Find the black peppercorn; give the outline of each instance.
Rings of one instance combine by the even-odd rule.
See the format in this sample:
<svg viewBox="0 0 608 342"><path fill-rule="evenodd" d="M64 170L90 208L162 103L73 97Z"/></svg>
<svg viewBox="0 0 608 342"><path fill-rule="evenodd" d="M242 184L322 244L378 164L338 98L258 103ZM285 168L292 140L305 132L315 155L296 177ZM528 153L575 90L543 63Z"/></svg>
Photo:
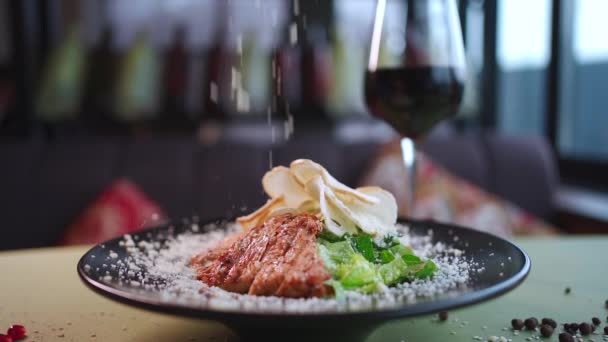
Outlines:
<svg viewBox="0 0 608 342"><path fill-rule="evenodd" d="M538 325L538 321L536 318L532 317L531 318L527 318L524 322L525 325L527 329L532 330L534 330L537 326Z"/></svg>
<svg viewBox="0 0 608 342"><path fill-rule="evenodd" d="M599 326L601 324L601 320L599 318L595 317L593 317L592 320L593 324L597 326Z"/></svg>
<svg viewBox="0 0 608 342"><path fill-rule="evenodd" d="M512 319L511 324L514 330L522 330L524 326L524 322L520 319Z"/></svg>
<svg viewBox="0 0 608 342"><path fill-rule="evenodd" d="M588 323L584 322L579 325L579 329L582 335L589 335L592 331L592 326Z"/></svg>
<svg viewBox="0 0 608 342"><path fill-rule="evenodd" d="M559 342L574 342L574 340L573 336L568 333L560 333L559 336Z"/></svg>
<svg viewBox="0 0 608 342"><path fill-rule="evenodd" d="M577 323L570 323L569 328L574 332L576 332L579 328L579 324Z"/></svg>
<svg viewBox="0 0 608 342"><path fill-rule="evenodd" d="M542 320L542 324L545 325L545 324L551 326L554 330L557 326L557 325L556 321L550 318L543 318Z"/></svg>
<svg viewBox="0 0 608 342"><path fill-rule="evenodd" d="M607 335L608 335L608 326L604 327L604 334Z"/></svg>
<svg viewBox="0 0 608 342"><path fill-rule="evenodd" d="M448 312L444 311L440 312L439 312L438 316L440 321L446 321L448 318Z"/></svg>
<svg viewBox="0 0 608 342"><path fill-rule="evenodd" d="M571 288L570 287L566 287L564 292L566 293L564 294L570 294L571 290Z"/></svg>
<svg viewBox="0 0 608 342"><path fill-rule="evenodd" d="M549 337L552 336L554 330L552 329L554 328L547 324L543 324L540 329L541 335L545 337Z"/></svg>

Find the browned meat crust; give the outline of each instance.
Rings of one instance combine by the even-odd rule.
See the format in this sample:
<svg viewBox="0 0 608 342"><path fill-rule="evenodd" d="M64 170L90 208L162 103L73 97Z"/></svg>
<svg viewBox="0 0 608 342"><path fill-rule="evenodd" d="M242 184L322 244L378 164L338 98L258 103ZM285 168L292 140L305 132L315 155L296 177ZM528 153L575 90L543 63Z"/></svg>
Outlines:
<svg viewBox="0 0 608 342"><path fill-rule="evenodd" d="M323 229L319 219L309 214L285 214L270 219L245 233L229 237L216 247L193 257L191 263L197 273L197 278L210 286L216 286L229 291L254 295L269 295L288 297L321 297L329 294L331 290L324 282L331 278L318 253L316 245L316 235Z"/></svg>
<svg viewBox="0 0 608 342"><path fill-rule="evenodd" d="M206 267L221 255L225 251L236 241L244 235L244 233L236 233L228 236L217 245L212 248L205 250L191 258L189 265L197 270Z"/></svg>

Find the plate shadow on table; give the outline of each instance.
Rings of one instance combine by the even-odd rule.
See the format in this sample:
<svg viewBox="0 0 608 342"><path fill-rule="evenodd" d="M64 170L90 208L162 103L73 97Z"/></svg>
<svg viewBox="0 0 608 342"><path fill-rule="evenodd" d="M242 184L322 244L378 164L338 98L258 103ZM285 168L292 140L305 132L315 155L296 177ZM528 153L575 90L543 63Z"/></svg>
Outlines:
<svg viewBox="0 0 608 342"><path fill-rule="evenodd" d="M233 332L225 326L219 323L211 321L195 321L185 324L181 323L171 324L165 324L158 327L158 329L151 329L138 334L137 341L172 341L197 342L201 341L205 342L209 341L226 342L235 342L240 341L239 337Z"/></svg>

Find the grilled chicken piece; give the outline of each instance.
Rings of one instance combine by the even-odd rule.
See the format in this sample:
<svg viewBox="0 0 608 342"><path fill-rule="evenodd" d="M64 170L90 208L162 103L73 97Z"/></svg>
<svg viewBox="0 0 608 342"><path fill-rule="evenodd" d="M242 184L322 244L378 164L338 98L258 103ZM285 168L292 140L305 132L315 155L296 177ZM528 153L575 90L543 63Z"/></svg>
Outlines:
<svg viewBox="0 0 608 342"><path fill-rule="evenodd" d="M319 219L309 214L286 214L271 218L262 224L236 237L224 241L214 249L202 253L192 258L191 264L196 270L198 279L210 286L216 286L228 291L255 295L271 295L287 297L320 297L329 294L331 289L323 283L331 277L318 254L316 243L316 235L323 229Z"/></svg>
<svg viewBox="0 0 608 342"><path fill-rule="evenodd" d="M281 297L324 297L332 292L325 283L331 277L318 253L318 250L314 242L311 244L306 244L302 245L302 250L288 269L288 273L286 274L283 282L274 294Z"/></svg>
<svg viewBox="0 0 608 342"><path fill-rule="evenodd" d="M198 271L198 270L207 266L215 260L225 251L236 241L242 237L245 233L235 233L224 238L218 245L203 251L191 258L189 265L194 268Z"/></svg>

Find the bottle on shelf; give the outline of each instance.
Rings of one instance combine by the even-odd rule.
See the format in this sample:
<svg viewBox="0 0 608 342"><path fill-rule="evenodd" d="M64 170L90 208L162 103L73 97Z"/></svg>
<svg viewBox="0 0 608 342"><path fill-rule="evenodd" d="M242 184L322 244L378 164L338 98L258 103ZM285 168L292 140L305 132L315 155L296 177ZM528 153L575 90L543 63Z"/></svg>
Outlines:
<svg viewBox="0 0 608 342"><path fill-rule="evenodd" d="M185 44L186 38L186 32L184 27L178 27L175 31L171 44L165 53L162 71L162 94L161 117L164 122L171 124L182 124L187 121L187 104L186 104L188 89L189 61L189 55Z"/></svg>
<svg viewBox="0 0 608 342"><path fill-rule="evenodd" d="M86 70L84 75L83 100L81 104L81 112L86 122L96 130L108 128L113 125L116 102L116 85L119 55L112 47L114 36L113 30L107 25L103 30L98 44L95 45L88 54Z"/></svg>
<svg viewBox="0 0 608 342"><path fill-rule="evenodd" d="M330 91L331 78L331 46L327 34L327 30L321 25L309 25L304 43L302 55L302 100L303 104L302 111L299 113L303 120L314 120L323 119L327 117L326 107L327 95Z"/></svg>
<svg viewBox="0 0 608 342"><path fill-rule="evenodd" d="M85 65L85 55L83 46L80 39L80 31L75 24L63 38L58 45L53 48L43 68L42 75L35 101L35 111L41 120L48 123L59 123L68 121L72 121L78 118L81 95L83 70Z"/></svg>
<svg viewBox="0 0 608 342"><path fill-rule="evenodd" d="M204 83L202 87L203 92L202 96L203 104L204 117L210 119L225 119L226 115L219 100L223 97L229 95L226 82L225 84L226 75L229 70L225 62L229 55L224 43L225 29L223 22L216 32L215 38L210 48L207 50L204 71Z"/></svg>
<svg viewBox="0 0 608 342"><path fill-rule="evenodd" d="M159 110L160 63L158 52L151 44L146 30L139 32L134 41L122 58L120 63L118 77L117 90L116 94L117 102L115 117L121 122L133 124L142 124L156 119Z"/></svg>

